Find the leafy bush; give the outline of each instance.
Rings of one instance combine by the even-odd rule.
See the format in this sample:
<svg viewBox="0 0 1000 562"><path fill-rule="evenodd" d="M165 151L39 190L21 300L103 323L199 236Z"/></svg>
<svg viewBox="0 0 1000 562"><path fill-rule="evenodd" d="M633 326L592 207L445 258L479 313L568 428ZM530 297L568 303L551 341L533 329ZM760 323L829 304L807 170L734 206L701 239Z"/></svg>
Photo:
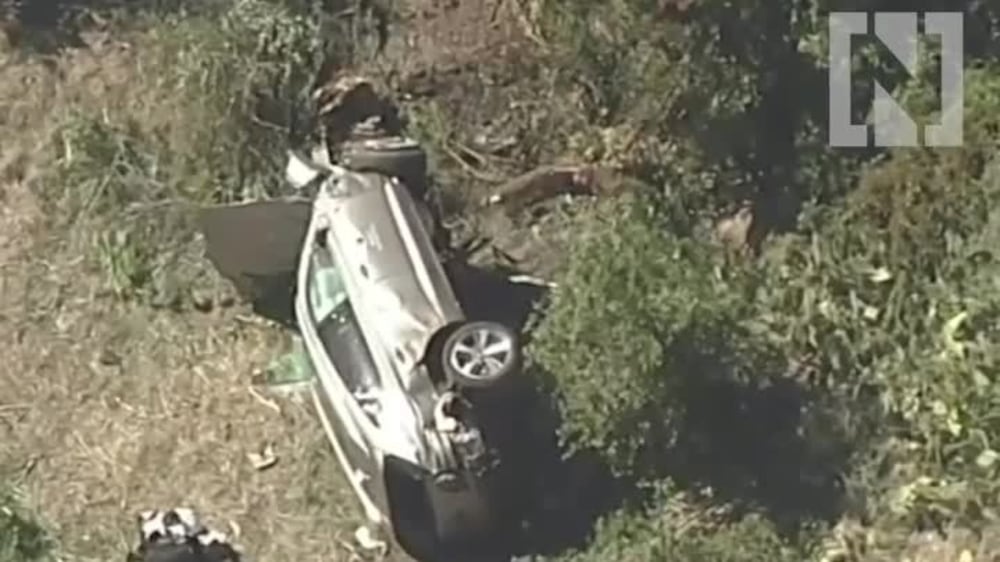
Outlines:
<svg viewBox="0 0 1000 562"><path fill-rule="evenodd" d="M885 283L880 329L887 335L866 376L883 390L882 401L889 414L900 421L893 434L906 452L896 467L901 484L893 493L896 510L913 516L978 517L996 506L996 493L992 483L993 445L998 437L991 417L995 407L996 384L988 373L994 372L998 354L994 321L997 307L994 288L997 269L992 250L997 241L998 164L996 142L999 74L991 67L967 74L966 146L955 150L897 151L890 160L867 174L847 215L862 226L840 236L859 247L866 242L869 262L882 265L893 273L893 280Z"/></svg>
<svg viewBox="0 0 1000 562"><path fill-rule="evenodd" d="M712 376L699 361L716 355L719 361L735 342L724 340L724 328L740 315L743 306L738 279L733 281L722 275L720 255L707 245L670 236L657 228L653 217L639 202L631 201L609 205L593 215L582 229L585 237L571 256L565 278L556 291L548 318L539 330L533 354L543 369L554 374L563 394L565 431L571 444L603 451L605 460L621 471L635 470L641 451L650 447L669 447L673 440L667 435L679 415L678 388L683 376ZM743 357L731 358L738 363Z"/></svg>
<svg viewBox="0 0 1000 562"><path fill-rule="evenodd" d="M0 487L0 560L12 562L43 562L51 559L50 555L55 545L52 539L38 521L24 510L21 505L20 498L13 489L6 487Z"/></svg>
<svg viewBox="0 0 1000 562"><path fill-rule="evenodd" d="M179 258L192 238L190 204L206 198L192 186L170 172L176 169L170 159L173 155L165 151L154 152L155 144L134 121L119 125L79 115L69 120L56 139L61 150L54 176L44 188L44 198L53 210L61 231L71 234L62 241L91 259L102 273L111 292L121 298L177 298L176 286Z"/></svg>
<svg viewBox="0 0 1000 562"><path fill-rule="evenodd" d="M534 335L529 354L539 369L551 375L563 423L561 433L569 455L580 450L594 452L618 475L634 482L655 482L669 475L681 486L712 489L714 494L745 507L761 509L794 528L812 518L832 516L840 507L839 474L850 455L835 408L822 391L798 380L804 353L786 347L768 326L763 287L780 290L767 270L731 260L710 244L672 235L641 200L628 199L606 205L579 226L580 238L553 294L546 317Z"/></svg>
<svg viewBox="0 0 1000 562"><path fill-rule="evenodd" d="M662 190L624 207L609 207L578 226L578 239L530 353L555 382L569 448L593 450L620 472L640 480L670 474L683 487L720 483L718 464L727 464L748 483L725 497L761 503L760 479L779 471L700 449L745 444L782 459L797 458L786 478L787 488L812 478L842 481L841 499L825 518L848 508L870 523L903 530L957 522L979 526L997 519L996 370L998 357L996 326L997 156L999 69L986 61L997 48L997 27L976 26L966 78L965 146L955 149L902 148L885 151L835 151L825 145L825 108L810 99L826 97L825 84L811 82L825 65L825 16L800 2L774 7L698 1L678 16L645 2L569 3L553 0L542 3L549 39L597 100L580 151L633 170ZM768 192L790 188L800 200L812 202L798 218L800 232L773 238L760 263L728 261L707 243L691 240L676 218L711 215L729 200L763 196L765 214ZM752 401L726 399L727 393L778 385L802 394L798 415L786 419L790 434L770 441L740 428L766 423L768 406L733 415ZM870 66L922 120L934 120L938 100L926 81L906 81L877 50L863 52ZM789 124L774 115L776 100L796 115ZM599 537L594 549L619 548L622 540ZM631 524L655 529L654 520L632 514ZM737 383L706 388L696 382L706 378ZM653 140L621 143L643 129ZM614 556L654 559L661 555L644 552ZM651 114L664 126L641 129ZM773 124L783 132L776 137L761 129ZM827 463L841 478L817 468ZM644 98L663 97L658 107Z"/></svg>
<svg viewBox="0 0 1000 562"><path fill-rule="evenodd" d="M592 546L585 550L568 554L560 559L569 562L583 562L611 560L632 561L652 561L667 560L681 562L720 561L729 562L791 562L806 559L811 549L810 541L803 541L803 547L795 547L782 537L769 522L754 515L747 515L727 524L718 515L714 516L682 496L674 495L664 499L654 508L639 513L622 510L605 517L598 523Z"/></svg>
<svg viewBox="0 0 1000 562"><path fill-rule="evenodd" d="M665 191L666 203L683 209L682 217L707 218L738 203L790 191L800 200L827 199L845 192L852 179L842 163L865 155L834 153L825 144L827 78L823 71L826 54L801 49L800 38L822 32L820 15L804 2L769 3L757 2L741 3L736 9L729 1L679 2L576 2L545 0L539 16L567 81L583 92L593 129L581 131L569 140L573 151L621 167ZM684 233L691 225L675 224Z"/></svg>
<svg viewBox="0 0 1000 562"><path fill-rule="evenodd" d="M355 24L322 15L320 3L237 0L223 10L205 8L193 13L147 15L155 25L136 34L143 47L138 56L135 103L96 114L70 114L56 139L58 165L41 192L60 231L70 235L61 241L93 257L114 295L167 305L179 305L192 282L203 277L204 268L195 255L193 211L200 204L239 201L274 195L282 188L285 149L308 132L309 96L320 72L347 63L352 55L340 32Z"/></svg>

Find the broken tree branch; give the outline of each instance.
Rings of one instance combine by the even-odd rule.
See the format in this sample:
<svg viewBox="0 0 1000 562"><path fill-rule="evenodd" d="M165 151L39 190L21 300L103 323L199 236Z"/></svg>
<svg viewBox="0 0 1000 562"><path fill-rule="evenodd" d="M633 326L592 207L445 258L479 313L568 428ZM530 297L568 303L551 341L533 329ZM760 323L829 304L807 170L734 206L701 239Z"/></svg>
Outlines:
<svg viewBox="0 0 1000 562"><path fill-rule="evenodd" d="M505 180L501 177L486 173L479 170L474 167L467 162L462 157L451 145L451 141L445 141L442 145L442 150L453 159L470 175L477 179L491 183L500 183Z"/></svg>

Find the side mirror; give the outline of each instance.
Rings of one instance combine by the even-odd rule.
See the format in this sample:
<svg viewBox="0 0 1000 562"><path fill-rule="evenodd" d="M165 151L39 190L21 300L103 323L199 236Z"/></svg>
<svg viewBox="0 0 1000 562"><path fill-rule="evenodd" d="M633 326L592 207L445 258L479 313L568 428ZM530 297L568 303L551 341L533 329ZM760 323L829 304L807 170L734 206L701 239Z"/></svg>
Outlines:
<svg viewBox="0 0 1000 562"><path fill-rule="evenodd" d="M288 151L288 160L285 172L286 180L296 189L302 189L308 186L324 175L324 170L299 151Z"/></svg>

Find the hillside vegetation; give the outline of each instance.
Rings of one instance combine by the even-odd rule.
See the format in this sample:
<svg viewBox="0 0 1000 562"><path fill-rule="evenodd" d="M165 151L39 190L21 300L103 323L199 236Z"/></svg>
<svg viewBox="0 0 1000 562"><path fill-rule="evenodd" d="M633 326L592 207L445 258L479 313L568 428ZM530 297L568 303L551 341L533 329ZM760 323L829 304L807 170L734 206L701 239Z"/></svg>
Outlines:
<svg viewBox="0 0 1000 562"><path fill-rule="evenodd" d="M1000 59L1000 6L983 2L644 0L537 0L501 3L495 23L462 21L434 3L412 0L388 11L373 2L221 0L207 3L151 2L129 12L93 3L94 16L63 22L61 30L82 29L91 49L123 72L101 93L61 95L45 115L46 136L17 144L44 147L21 152L0 140L7 181L26 186L37 207L29 246L2 253L5 277L36 269L60 284L59 303L157 319L177 341L153 334L114 339L119 356L157 347L178 366L204 329L260 356L278 352L278 337L241 325L226 336L186 319L226 301L228 289L205 264L190 212L198 204L265 197L279 189L284 148L309 134L308 93L336 69L362 69L398 95L413 134L429 145L439 201L454 227L502 239L476 205L502 179L549 162L585 162L613 169L625 187L558 207L547 216L509 216L512 231L531 234L534 223L555 224L560 251L545 255L556 285L529 328L529 372L559 415L559 444L568 461L592 466L572 509L594 515L593 527L546 553L565 561L859 561L900 560L987 560L1000 553L1000 417L1000 255ZM965 142L961 148L841 149L827 145L827 12L834 10L950 10L965 9ZM65 537L85 526L81 510L5 494L0 509L0 558L17 562L44 559L41 550L98 560L113 555L128 531L101 532L98 544ZM314 516L341 526L353 517L327 505L348 495L303 481L335 477L331 457L327 468L287 469L288 482L254 480L262 486L288 486L288 519L251 542L276 560L332 555L319 536L297 544L292 535L318 531L293 525ZM859 78L854 109L860 122L869 112L874 77L924 123L934 122L940 109L934 41L927 41L914 78L874 39L855 49ZM44 489L25 467L29 441L5 449L7 425L0 423L0 485ZM7 64L33 65L66 43L62 35L29 35L31 21L22 21ZM742 209L753 218L745 246L736 250L718 241L715 224ZM295 433L293 455L324 445L298 416L268 420L275 432ZM481 44L449 43L449 27L476 26ZM44 392L20 386L8 402L39 404ZM382 55L374 48L380 17L388 17L390 42ZM484 137L517 141L497 155L478 149ZM394 33L423 36L419 56L408 54ZM107 492L124 507L144 502L139 490ZM30 320L11 293L4 295L5 315ZM6 372L0 382L47 375L39 368ZM12 97L3 131L20 135ZM11 418L11 436L24 431L31 419ZM200 439L168 424L176 439ZM69 73L64 53L51 72ZM419 72L432 85L415 94ZM121 390L140 401L149 390ZM8 399L0 392L0 422ZM214 424L210 407L201 426Z"/></svg>

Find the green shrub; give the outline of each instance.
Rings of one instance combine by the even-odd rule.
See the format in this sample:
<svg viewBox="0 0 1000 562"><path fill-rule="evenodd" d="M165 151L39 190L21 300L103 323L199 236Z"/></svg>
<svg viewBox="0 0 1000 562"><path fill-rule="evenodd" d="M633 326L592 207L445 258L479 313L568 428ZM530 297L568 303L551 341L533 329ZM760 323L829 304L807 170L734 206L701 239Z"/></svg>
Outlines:
<svg viewBox="0 0 1000 562"><path fill-rule="evenodd" d="M1000 352L996 346L995 247L997 240L997 81L1000 76L994 69L979 69L967 73L966 145L958 149L897 149L867 169L857 190L840 206L830 209L809 239L794 241L776 253L771 267L775 278L761 293L761 330L794 356L808 357L815 374L814 383L840 399L846 424L856 428L858 444L869 448L855 467L855 478L864 478L864 493L878 517L901 517L910 522L930 518L977 520L995 508L994 463L996 384L992 377Z"/></svg>
<svg viewBox="0 0 1000 562"><path fill-rule="evenodd" d="M117 123L78 114L70 118L56 136L54 145L60 148L56 164L40 191L54 226L62 235L56 240L73 253L83 255L100 272L109 291L118 297L174 305L182 295L181 289L185 279L200 270L189 254L190 244L194 238L193 205L208 201L211 193L200 190L184 176L176 173L184 157L165 149L165 143L131 120Z"/></svg>
<svg viewBox="0 0 1000 562"><path fill-rule="evenodd" d="M309 96L320 71L348 63L353 53L343 45L343 33L350 25L321 13L319 3L236 0L226 9L147 15L149 27L136 35L142 46L135 70L135 102L94 114L71 113L56 136L57 165L40 192L59 231L67 234L59 239L74 251L91 257L113 295L165 305L178 306L194 281L204 278L205 268L196 252L193 212L198 205L246 200L276 195L282 190L285 149L309 133Z"/></svg>
<svg viewBox="0 0 1000 562"><path fill-rule="evenodd" d="M319 4L308 2L268 2L260 0L234 0L226 11L199 16L171 16L154 28L150 40L157 52L156 67L170 69L159 83L164 98L174 104L182 122L170 124L170 149L184 156L184 174L223 201L248 199L274 194L281 184L286 148L309 132L310 96L320 70L349 64L351 55L342 38L347 24L336 25L328 18L318 17L313 8Z"/></svg>
<svg viewBox="0 0 1000 562"><path fill-rule="evenodd" d="M608 463L620 471L632 472L645 449L665 450L673 443L670 434L683 410L679 391L686 377L715 377L713 369L726 371L726 376L738 377L751 356L741 334L730 333L729 327L746 312L745 299L740 273L725 272L721 254L708 245L667 235L644 205L631 200L609 204L589 218L553 298L546 320L535 335L536 342L531 351L539 366L556 377L568 443L572 446L599 450Z"/></svg>
<svg viewBox="0 0 1000 562"><path fill-rule="evenodd" d="M570 553L559 559L568 562L595 562L609 560L625 562L655 562L666 561L689 562L797 562L808 558L811 541L803 540L800 547L795 546L781 536L769 522L755 515L748 515L729 520L719 509L715 513L687 500L683 495L671 495L657 502L657 506L644 511L620 510L603 518L598 524L591 544L586 550Z"/></svg>
<svg viewBox="0 0 1000 562"><path fill-rule="evenodd" d="M608 203L578 225L578 238L528 352L538 369L550 375L562 421L561 437L569 455L581 450L594 453L624 481L655 483L668 476L684 489L708 489L721 500L770 516L789 531L837 514L843 499L838 482L850 455L844 433L849 427L839 411L848 401L803 377L800 366L807 361L807 350L794 348L773 328L785 310L770 311L771 291L782 296L796 289L767 268L731 259L711 244L670 234L654 211L639 198ZM851 434L861 443L865 434Z"/></svg>
<svg viewBox="0 0 1000 562"><path fill-rule="evenodd" d="M843 471L852 505L872 521L912 524L945 520L984 521L996 517L996 361L996 286L997 198L998 68L973 62L996 50L996 30L975 29L966 78L965 146L957 149L896 149L883 152L836 151L827 147L824 130L826 81L814 81L825 65L825 11L796 2L772 7L751 3L734 10L729 2L696 2L684 16L671 19L647 2L571 3L554 0L542 3L545 34L592 100L591 129L579 133L579 152L617 163L664 189L627 210L608 209L579 225L578 241L530 352L553 378L565 420L564 436L570 447L593 449L621 473L650 478L649 461L677 454L693 409L685 384L714 371L719 378L770 384L792 381L811 397L795 425L807 441L824 440L819 425L850 437L854 454L826 452L852 461ZM675 235L676 218L705 217L731 200L789 188L810 205L797 234L775 238L759 265L729 263L708 245ZM937 100L927 81L905 81L878 50L862 53L921 121L933 120ZM648 208L682 210L663 222ZM787 123L774 112L782 107L795 116ZM705 357L715 358L715 368L705 369Z"/></svg>
<svg viewBox="0 0 1000 562"><path fill-rule="evenodd" d="M3 486L0 490L0 560L7 562L44 562L52 559L51 554L55 546L53 540L37 520L23 509L20 498L13 489Z"/></svg>

